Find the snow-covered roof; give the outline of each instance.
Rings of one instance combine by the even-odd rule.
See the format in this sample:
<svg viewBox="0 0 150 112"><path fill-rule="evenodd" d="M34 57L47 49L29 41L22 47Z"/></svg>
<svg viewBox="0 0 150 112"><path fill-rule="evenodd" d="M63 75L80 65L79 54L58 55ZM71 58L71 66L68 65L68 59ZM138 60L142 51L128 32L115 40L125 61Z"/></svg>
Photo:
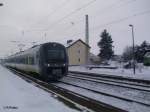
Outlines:
<svg viewBox="0 0 150 112"><path fill-rule="evenodd" d="M79 39L75 41L73 40L64 46L67 48L68 48L75 44L79 41L88 47L91 48L90 46L80 39Z"/></svg>
<svg viewBox="0 0 150 112"><path fill-rule="evenodd" d="M147 52L145 55L145 57L149 57L150 59L150 52Z"/></svg>

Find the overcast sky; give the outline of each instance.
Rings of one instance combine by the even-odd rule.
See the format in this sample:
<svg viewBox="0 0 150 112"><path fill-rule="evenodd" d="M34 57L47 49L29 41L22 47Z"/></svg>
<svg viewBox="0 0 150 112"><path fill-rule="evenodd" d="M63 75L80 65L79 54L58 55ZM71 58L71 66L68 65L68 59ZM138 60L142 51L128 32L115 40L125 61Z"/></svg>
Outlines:
<svg viewBox="0 0 150 112"><path fill-rule="evenodd" d="M32 46L32 42L36 42L37 44L41 43L54 41L59 42L64 44L69 38L74 40L79 39L85 40L85 15L87 14L89 15L90 37L90 42L91 50L94 54L98 54L98 50L97 43L100 39L99 35L106 28L111 35L114 42L113 44L115 47L114 49L116 54L121 54L126 46L132 45L131 29L128 24L133 24L135 33L135 44L141 44L145 40L150 42L150 0L0 0L0 3L3 3L4 5L0 7L0 57L3 57L9 55L18 51L18 44L25 44L24 50L25 49ZM10 41L18 41L17 43Z"/></svg>

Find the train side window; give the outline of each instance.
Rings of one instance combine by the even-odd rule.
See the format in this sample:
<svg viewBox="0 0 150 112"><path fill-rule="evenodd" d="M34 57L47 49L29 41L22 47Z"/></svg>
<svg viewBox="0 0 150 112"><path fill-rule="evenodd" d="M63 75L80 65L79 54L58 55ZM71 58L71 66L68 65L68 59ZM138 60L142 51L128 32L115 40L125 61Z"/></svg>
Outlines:
<svg viewBox="0 0 150 112"><path fill-rule="evenodd" d="M32 65L34 65L35 64L34 57L32 57Z"/></svg>
<svg viewBox="0 0 150 112"><path fill-rule="evenodd" d="M23 64L25 64L25 56L23 59Z"/></svg>
<svg viewBox="0 0 150 112"><path fill-rule="evenodd" d="M33 65L34 65L34 58L32 57L28 57L28 64Z"/></svg>
<svg viewBox="0 0 150 112"><path fill-rule="evenodd" d="M23 58L20 58L20 63L23 64Z"/></svg>
<svg viewBox="0 0 150 112"><path fill-rule="evenodd" d="M21 60L20 62L20 58L18 58L18 64L20 64Z"/></svg>
<svg viewBox="0 0 150 112"><path fill-rule="evenodd" d="M28 64L31 65L31 57L28 57Z"/></svg>
<svg viewBox="0 0 150 112"><path fill-rule="evenodd" d="M39 55L37 51L36 54L36 58L39 58Z"/></svg>
<svg viewBox="0 0 150 112"><path fill-rule="evenodd" d="M25 64L28 64L28 57L25 57Z"/></svg>

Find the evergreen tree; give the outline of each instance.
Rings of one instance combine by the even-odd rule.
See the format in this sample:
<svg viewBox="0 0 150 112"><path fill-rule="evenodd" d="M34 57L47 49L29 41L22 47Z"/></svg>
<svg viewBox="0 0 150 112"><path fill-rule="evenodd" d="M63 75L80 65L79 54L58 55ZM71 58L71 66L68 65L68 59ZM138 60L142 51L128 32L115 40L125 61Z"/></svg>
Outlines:
<svg viewBox="0 0 150 112"><path fill-rule="evenodd" d="M148 42L144 41L143 42L140 46L137 46L139 47L135 50L136 52L135 53L135 57L138 62L143 62L144 58L145 53L146 55L147 49L150 49L150 46Z"/></svg>
<svg viewBox="0 0 150 112"><path fill-rule="evenodd" d="M128 46L126 47L125 48L123 52L122 57L124 61L131 61L133 58L133 47Z"/></svg>
<svg viewBox="0 0 150 112"><path fill-rule="evenodd" d="M144 60L144 56L146 53L149 48L150 50L150 46L148 42L144 41L143 41L141 45L136 45L135 48L135 60L138 62L142 63ZM133 48L134 47L130 46L125 48L123 53L122 56L125 62L126 61L131 61L133 58Z"/></svg>
<svg viewBox="0 0 150 112"><path fill-rule="evenodd" d="M106 29L101 33L101 36L100 34L101 39L98 43L98 45L100 49L100 53L97 55L103 60L107 60L111 59L114 53L112 44L113 42L111 36L111 34L110 36Z"/></svg>

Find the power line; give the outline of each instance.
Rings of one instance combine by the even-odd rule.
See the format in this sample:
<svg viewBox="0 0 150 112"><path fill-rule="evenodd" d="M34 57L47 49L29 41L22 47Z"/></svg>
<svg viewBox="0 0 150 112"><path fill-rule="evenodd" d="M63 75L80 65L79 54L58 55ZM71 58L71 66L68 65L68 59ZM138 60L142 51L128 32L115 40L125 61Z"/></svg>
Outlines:
<svg viewBox="0 0 150 112"><path fill-rule="evenodd" d="M64 8L64 6L68 3L69 3L70 0L66 0L61 4L59 5L61 6L59 6L51 12L44 18L35 24L39 24L44 21L50 17L58 11L63 8Z"/></svg>
<svg viewBox="0 0 150 112"><path fill-rule="evenodd" d="M107 8L109 10L115 6L118 5L119 2L123 2L125 0L117 0L117 1L110 5L106 7L99 11L99 12L103 12L107 11ZM138 0L130 0L128 1L123 4L119 5L120 6L116 8L118 8L123 5L126 5L136 1ZM75 25L85 20L79 20L81 21L74 22L74 26ZM70 26L65 29L70 29L73 25ZM94 16L90 17L92 18L96 17Z"/></svg>
<svg viewBox="0 0 150 112"><path fill-rule="evenodd" d="M95 14L97 16L92 16L92 18L94 18L100 15L96 14L98 13L102 13L101 14L106 12L109 11L113 11L110 9L115 8L119 8L123 6L125 6L129 4L133 3L138 0L130 0L126 2L123 1L125 0L118 0L118 1L114 3L107 7L106 7L103 9L99 11ZM117 4L120 2L125 2L119 5ZM118 6L117 7L117 5L118 5Z"/></svg>
<svg viewBox="0 0 150 112"><path fill-rule="evenodd" d="M66 15L57 21L51 24L50 27L49 27L45 29L35 30L29 30L32 31L47 31L53 27L57 24L58 24L70 16L79 11L87 7L93 3L97 1L98 0L93 0L91 1L79 8L78 8L70 13ZM107 8L109 10L115 6L119 4L118 3L123 1L125 0L117 0L117 1L107 7L102 9L100 12L107 11ZM125 3L120 5L121 7L121 5L125 5L135 1L138 1L136 0L130 0L126 2ZM61 4L65 4L68 0L67 0L63 3ZM81 20L76 23L79 23L84 20ZM51 15L50 13L47 17ZM57 12L59 9L56 9ZM54 12L56 11L52 12L52 13L56 13ZM67 29L70 28L69 26Z"/></svg>
<svg viewBox="0 0 150 112"><path fill-rule="evenodd" d="M106 7L101 10L102 11L106 9L107 8L113 7L115 5L119 2L122 2L124 0L118 0L112 4L111 5ZM80 20L72 23L74 23L74 25L75 25L85 20L82 20L84 19ZM65 29L70 29L73 25L70 26Z"/></svg>
<svg viewBox="0 0 150 112"><path fill-rule="evenodd" d="M100 25L94 28L96 28L102 27L106 26L119 23L123 21L125 21L131 18L138 17L136 16L141 16L147 14L149 14L150 12L150 10L147 10L142 12L134 14L133 15L122 18L121 18L117 20L112 21L108 23L101 25Z"/></svg>
<svg viewBox="0 0 150 112"><path fill-rule="evenodd" d="M102 24L90 29L90 30L94 30L93 31L100 29L99 28L107 27L106 26L115 24L128 20L128 19L140 16L147 14L150 14L150 10L148 10L138 13L125 17L121 18L117 20L112 21L105 24ZM79 33L71 35L73 36L80 35L86 32L81 32Z"/></svg>
<svg viewBox="0 0 150 112"><path fill-rule="evenodd" d="M115 6L119 4L117 3L120 3L124 1L125 0L117 0L117 1L108 6L107 6L99 11L97 12L103 12L103 13L108 10L109 10ZM130 0L122 4L117 7L118 8L123 5L126 5L136 1L138 0ZM83 21L85 20L80 20L76 22L73 23L78 23ZM95 16L92 16L93 19ZM97 13L96 15L98 15Z"/></svg>
<svg viewBox="0 0 150 112"><path fill-rule="evenodd" d="M55 22L48 26L53 26L51 27L49 27L44 29L36 30L38 29L28 30L26 31L47 31L51 28L53 27L57 24L58 24L70 16L85 8L92 4L93 3L97 1L98 0L93 0L87 3L81 7L78 8L66 15Z"/></svg>
<svg viewBox="0 0 150 112"><path fill-rule="evenodd" d="M117 24L121 22L125 21L131 18L133 18L144 15L149 14L150 14L150 10L145 10L147 11L140 12L129 16L125 17L112 21L105 24L102 24L97 26L93 28L90 28L91 32L96 31L94 30L99 30L99 28L102 28L109 25ZM84 34L86 32L81 32L74 34L68 37L74 37L75 36ZM63 39L65 39L64 37Z"/></svg>
<svg viewBox="0 0 150 112"><path fill-rule="evenodd" d="M92 4L93 3L97 1L98 0L93 0L89 2L81 7L80 7L66 15L54 23L49 26L54 26L59 23L61 22L70 16L85 8ZM44 30L49 30L51 28L49 27Z"/></svg>

